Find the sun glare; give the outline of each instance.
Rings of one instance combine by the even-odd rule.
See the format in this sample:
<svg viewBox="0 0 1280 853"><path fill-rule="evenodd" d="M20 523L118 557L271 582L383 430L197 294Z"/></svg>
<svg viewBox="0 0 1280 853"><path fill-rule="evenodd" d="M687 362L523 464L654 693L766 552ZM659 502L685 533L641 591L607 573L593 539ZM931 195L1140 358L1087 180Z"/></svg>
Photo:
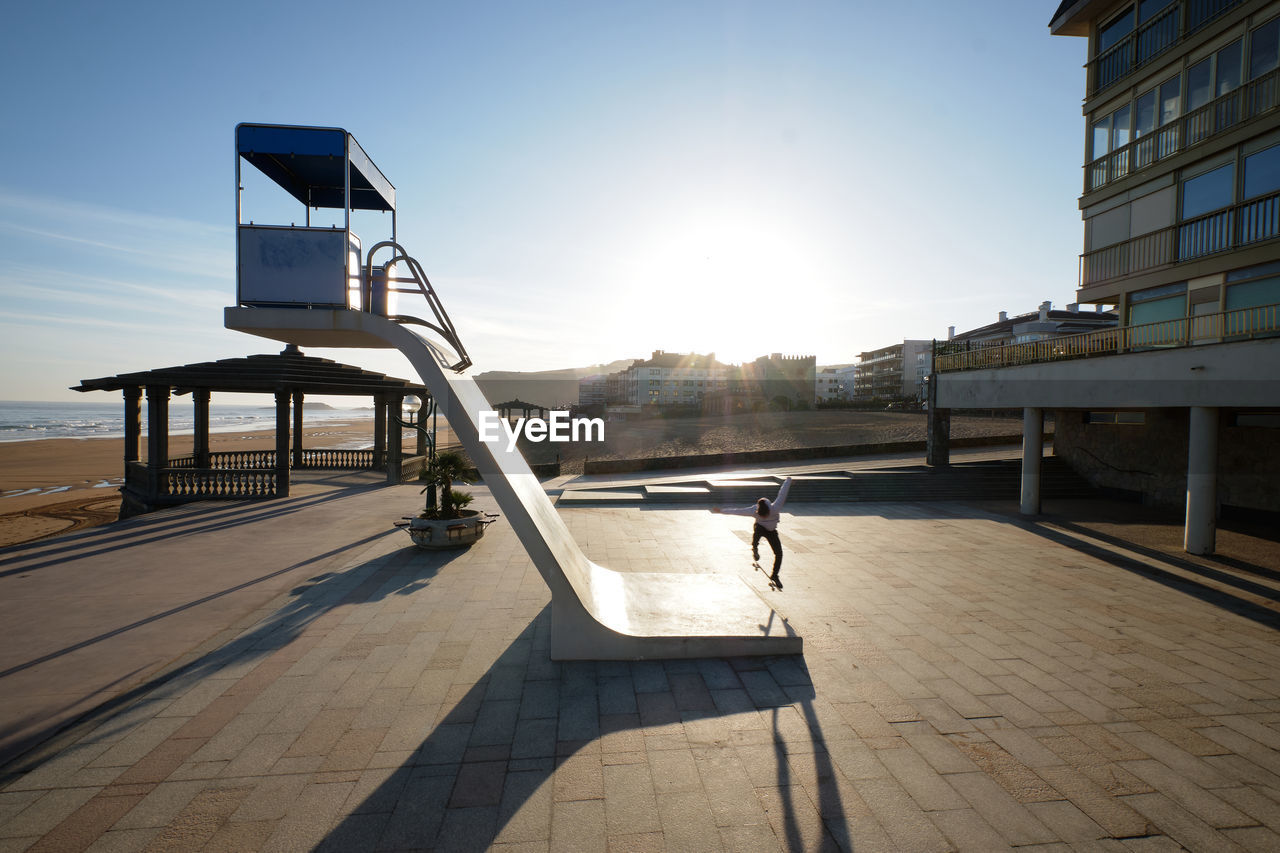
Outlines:
<svg viewBox="0 0 1280 853"><path fill-rule="evenodd" d="M820 289L814 252L798 229L778 219L730 209L718 209L678 215L654 230L644 244L636 246L624 291L639 297L654 325L644 331L653 338L653 346L675 351L715 352L721 361L740 361L778 350L778 334L801 320Z"/></svg>

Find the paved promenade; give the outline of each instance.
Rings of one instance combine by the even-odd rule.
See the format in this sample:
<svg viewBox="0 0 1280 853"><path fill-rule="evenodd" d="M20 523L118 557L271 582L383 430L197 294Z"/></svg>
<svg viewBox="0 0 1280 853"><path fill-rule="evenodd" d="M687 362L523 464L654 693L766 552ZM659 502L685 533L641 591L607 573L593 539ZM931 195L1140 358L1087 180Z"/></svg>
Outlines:
<svg viewBox="0 0 1280 853"><path fill-rule="evenodd" d="M761 592L806 640L803 657L629 663L555 663L548 658L549 591L503 520L472 549L440 555L417 550L390 523L419 505L418 488L309 488L286 501L186 509L0 552L0 745L43 745L10 762L0 785L0 851L256 850L1007 850L1280 850L1280 573L1237 559L1209 568L1064 525L1029 522L960 504L789 504L780 529L787 549L783 593L769 592L748 561L749 520L694 509L578 508L561 511L590 558L615 570L734 573ZM497 511L482 487L475 506Z"/></svg>

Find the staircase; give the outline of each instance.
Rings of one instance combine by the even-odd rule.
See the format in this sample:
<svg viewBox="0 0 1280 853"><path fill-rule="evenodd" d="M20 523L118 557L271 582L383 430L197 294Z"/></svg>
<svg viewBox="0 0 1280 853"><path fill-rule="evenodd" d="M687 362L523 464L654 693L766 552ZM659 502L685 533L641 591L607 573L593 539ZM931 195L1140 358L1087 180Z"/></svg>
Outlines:
<svg viewBox="0 0 1280 853"><path fill-rule="evenodd" d="M1019 500L1021 487L1021 460L993 460L955 464L943 469L920 465L855 471L832 471L794 475L789 502L850 502ZM766 476L742 479L703 478L657 484L618 486L595 489L566 489L559 499L560 506L580 506L681 504L747 506L761 497L773 498L783 478ZM1097 497L1099 492L1057 457L1047 457L1042 460L1041 493L1042 499L1086 498Z"/></svg>

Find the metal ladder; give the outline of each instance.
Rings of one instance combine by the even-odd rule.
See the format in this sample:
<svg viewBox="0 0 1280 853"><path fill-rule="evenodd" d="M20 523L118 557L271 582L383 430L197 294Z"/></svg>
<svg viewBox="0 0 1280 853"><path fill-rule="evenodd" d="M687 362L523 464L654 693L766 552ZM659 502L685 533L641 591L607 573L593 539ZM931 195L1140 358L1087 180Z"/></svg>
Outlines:
<svg viewBox="0 0 1280 853"><path fill-rule="evenodd" d="M363 303L367 310L371 310L374 282L374 256L380 249L391 248L394 252L393 256L378 267L381 280L385 283L387 292L404 293L419 293L424 296L434 315L436 324L410 315L396 315L387 317L399 324L425 326L443 337L460 359L448 368L458 373L471 366L472 362L439 298L418 261L409 255L403 247L392 239L375 244L367 253L365 265ZM391 266L402 261L407 265L412 277L391 277L389 273ZM393 285L415 283L417 289L397 287Z"/></svg>

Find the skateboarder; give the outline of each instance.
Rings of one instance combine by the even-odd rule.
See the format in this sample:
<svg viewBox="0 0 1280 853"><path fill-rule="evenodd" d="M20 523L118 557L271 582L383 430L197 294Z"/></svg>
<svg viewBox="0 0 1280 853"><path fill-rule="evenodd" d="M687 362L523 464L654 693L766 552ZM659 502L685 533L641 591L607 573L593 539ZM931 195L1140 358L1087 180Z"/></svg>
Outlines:
<svg viewBox="0 0 1280 853"><path fill-rule="evenodd" d="M770 580L779 590L784 586L778 577L782 560L782 549L777 529L782 507L785 503L792 481L789 476L782 485L775 499L771 502L762 496L753 506L737 509L723 509L714 506L710 512L753 517L755 521L752 537L752 554L754 562L759 560L759 542L762 537L767 540L774 554L773 570Z"/></svg>

